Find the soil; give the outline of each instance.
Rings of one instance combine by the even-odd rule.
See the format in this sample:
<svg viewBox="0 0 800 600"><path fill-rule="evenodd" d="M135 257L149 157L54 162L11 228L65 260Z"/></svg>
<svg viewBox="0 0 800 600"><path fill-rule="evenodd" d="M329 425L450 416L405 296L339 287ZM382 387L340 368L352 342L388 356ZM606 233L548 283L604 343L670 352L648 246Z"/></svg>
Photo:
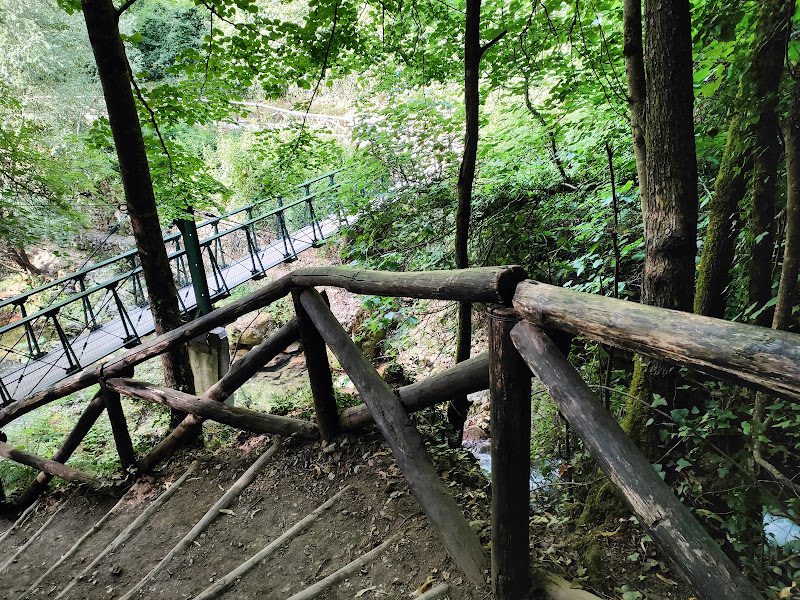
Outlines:
<svg viewBox="0 0 800 600"><path fill-rule="evenodd" d="M373 430L362 436L344 436L332 446L286 442L231 507L232 514L221 514L198 540L140 592L138 598L159 599L190 598L248 558L345 486L352 486L325 514L260 566L247 573L223 598L285 599L395 535L399 536L391 548L362 570L319 597L328 600L412 597L415 591L445 580L452 584L451 600L488 599L488 589L475 590L452 562L409 491L381 436ZM93 600L117 598L141 579L178 541L237 478L270 444L268 437L240 434L232 445L212 453L202 450L186 450L174 458L156 477L137 483L125 506L73 558L60 566L29 598L53 598L128 523L196 458L201 467L126 546L102 560L94 571L72 588L67 598ZM5 573L0 574L0 599L15 599L113 505L115 498L99 498L79 488L67 487L46 498L29 522L5 541L5 555L10 555L44 523L60 503L66 509ZM454 480L453 488L466 502L473 491Z"/></svg>

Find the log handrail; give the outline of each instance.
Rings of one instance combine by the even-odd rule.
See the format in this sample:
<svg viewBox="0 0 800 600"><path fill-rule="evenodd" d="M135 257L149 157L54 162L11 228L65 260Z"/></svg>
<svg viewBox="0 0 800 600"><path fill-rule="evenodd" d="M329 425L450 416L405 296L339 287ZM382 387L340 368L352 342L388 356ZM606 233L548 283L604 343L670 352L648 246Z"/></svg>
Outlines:
<svg viewBox="0 0 800 600"><path fill-rule="evenodd" d="M0 427L36 408L97 383L103 378L119 377L123 371L169 350L217 327L223 326L250 312L260 309L289 294L293 287L334 286L356 293L428 299L438 299L456 301L467 299L478 302L510 303L515 288L525 277L524 271L518 266L500 267L485 267L448 271L404 272L400 273L331 267L298 269L270 283L239 300L137 346L123 354L88 368L26 398L17 401L0 410Z"/></svg>
<svg viewBox="0 0 800 600"><path fill-rule="evenodd" d="M539 327L522 321L511 330L510 337L524 360L545 387L562 413L582 439L589 452L614 485L678 572L684 576L703 600L757 600L762 598L659 475L610 413L590 390L580 375L556 346Z"/></svg>
<svg viewBox="0 0 800 600"><path fill-rule="evenodd" d="M204 419L209 419L251 432L285 435L295 434L304 439L317 439L319 435L318 429L313 423L293 418L275 415L235 406L230 406L218 401L210 400L180 391L128 378L113 378L105 382L106 387L114 392L134 398L162 404Z"/></svg>
<svg viewBox="0 0 800 600"><path fill-rule="evenodd" d="M479 540L441 480L427 454L422 437L416 428L394 392L375 370L342 327L318 292L309 288L300 295L299 300L328 346L346 370L370 410L377 425L391 448L398 466L427 516L437 529L447 550L464 573L474 584L479 585L483 582L486 559Z"/></svg>
<svg viewBox="0 0 800 600"><path fill-rule="evenodd" d="M51 476L56 476L67 481L85 483L95 487L102 487L102 482L95 477L87 473L65 465L58 461L41 457L36 455L16 448L4 442L0 442L0 456L21 464L37 469Z"/></svg>
<svg viewBox="0 0 800 600"><path fill-rule="evenodd" d="M138 346L121 355L79 372L46 389L0 409L0 427L40 406L94 384L104 378L121 376L124 370L145 361L216 327L225 325L250 312L260 309L289 294L293 287L334 286L355 293L402 297L511 304L529 321L550 330L560 330L666 360L753 388L796 399L800 397L800 335L589 294L524 279L524 271L517 266L478 268L446 271L404 272L400 273L333 267L315 267L298 269L272 282L241 299Z"/></svg>
<svg viewBox="0 0 800 600"><path fill-rule="evenodd" d="M525 281L518 286L512 304L528 321L549 330L559 330L664 360L753 388L796 399L800 398L800 335L768 328L734 322L566 289L532 281Z"/></svg>

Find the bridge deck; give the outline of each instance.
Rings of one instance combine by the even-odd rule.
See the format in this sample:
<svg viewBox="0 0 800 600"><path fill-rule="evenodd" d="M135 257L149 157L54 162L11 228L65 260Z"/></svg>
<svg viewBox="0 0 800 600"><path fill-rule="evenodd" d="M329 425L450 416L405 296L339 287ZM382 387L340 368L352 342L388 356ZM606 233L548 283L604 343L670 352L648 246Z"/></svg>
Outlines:
<svg viewBox="0 0 800 600"><path fill-rule="evenodd" d="M14 400L22 399L59 381L68 375L69 361L63 348L45 354L24 364L8 367L0 375L3 383ZM126 340L125 325L121 318L117 318L92 331L88 331L69 340L81 366L85 367L125 347ZM212 273L206 276L212 297L219 297L225 289L231 290L253 279L255 275L261 275L263 271L252 272L252 258L247 255L221 269L224 283L218 286ZM138 338L154 333L153 317L148 306L125 306ZM265 271L285 261L283 242L279 239L261 250L259 257ZM298 254L313 246L314 237L311 224L291 234L294 250ZM193 286L188 285L178 290L182 312L186 314L197 308ZM339 218L335 215L319 221L319 225L325 237L338 232L341 224ZM347 222L352 222L355 217L350 217Z"/></svg>

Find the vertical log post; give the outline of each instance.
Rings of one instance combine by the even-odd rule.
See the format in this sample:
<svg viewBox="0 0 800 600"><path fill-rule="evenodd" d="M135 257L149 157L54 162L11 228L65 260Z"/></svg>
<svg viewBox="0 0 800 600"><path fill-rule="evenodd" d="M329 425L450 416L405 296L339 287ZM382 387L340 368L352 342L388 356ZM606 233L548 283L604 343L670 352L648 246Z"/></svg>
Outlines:
<svg viewBox="0 0 800 600"><path fill-rule="evenodd" d="M102 388L102 395L112 430L113 436L122 467L126 471L136 463L136 458L127 424L125 416L121 405L120 394L105 388Z"/></svg>
<svg viewBox="0 0 800 600"><path fill-rule="evenodd" d="M338 412L333 390L333 382L325 342L299 300L303 288L296 288L291 291L298 322L314 404L321 436L323 440L329 440L335 437L339 432L339 423Z"/></svg>
<svg viewBox="0 0 800 600"><path fill-rule="evenodd" d="M531 382L532 374L508 335L518 320L515 310L502 307L495 307L489 310L489 345L490 359L489 378L492 474L491 523L491 575L493 600L520 600L528 597L530 585L529 568L529 539Z"/></svg>

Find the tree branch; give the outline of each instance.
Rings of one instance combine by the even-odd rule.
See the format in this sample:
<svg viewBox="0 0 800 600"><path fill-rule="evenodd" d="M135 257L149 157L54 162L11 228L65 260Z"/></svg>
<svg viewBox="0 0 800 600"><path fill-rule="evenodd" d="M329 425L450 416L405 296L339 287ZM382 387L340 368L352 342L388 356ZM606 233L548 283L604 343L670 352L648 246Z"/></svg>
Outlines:
<svg viewBox="0 0 800 600"><path fill-rule="evenodd" d="M327 41L323 63L319 76L303 116L299 133L289 157L294 157L300 145L306 127L307 119L324 77L329 65L330 56L339 18L340 1L337 1L334 7L331 30Z"/></svg>
<svg viewBox="0 0 800 600"><path fill-rule="evenodd" d="M130 81L136 96L148 113L152 124L159 140L159 142L167 158L171 186L174 187L174 173L172 156L167 146L158 124L155 112L147 102L136 81L129 62L127 62L128 73Z"/></svg>
<svg viewBox="0 0 800 600"><path fill-rule="evenodd" d="M222 21L226 23L235 27L238 27L237 24L231 21L220 14L214 6L205 0L200 0L200 4L201 4L206 8L214 15L215 15Z"/></svg>
<svg viewBox="0 0 800 600"><path fill-rule="evenodd" d="M481 46L480 51L481 56L494 45L498 42L507 34L507 30L503 30L491 40L485 44Z"/></svg>
<svg viewBox="0 0 800 600"><path fill-rule="evenodd" d="M116 10L117 18L118 18L131 6L138 0L127 0Z"/></svg>

